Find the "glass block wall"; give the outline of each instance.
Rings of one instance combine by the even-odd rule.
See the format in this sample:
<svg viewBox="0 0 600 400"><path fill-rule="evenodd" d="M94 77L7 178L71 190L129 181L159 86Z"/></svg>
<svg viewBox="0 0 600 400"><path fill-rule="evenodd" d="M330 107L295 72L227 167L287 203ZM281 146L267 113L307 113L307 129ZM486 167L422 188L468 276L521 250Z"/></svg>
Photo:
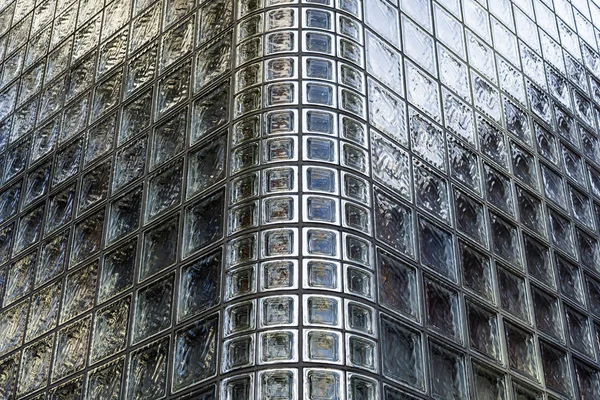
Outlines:
<svg viewBox="0 0 600 400"><path fill-rule="evenodd" d="M349 400L521 400L600 400L600 0L0 0L0 399Z"/></svg>

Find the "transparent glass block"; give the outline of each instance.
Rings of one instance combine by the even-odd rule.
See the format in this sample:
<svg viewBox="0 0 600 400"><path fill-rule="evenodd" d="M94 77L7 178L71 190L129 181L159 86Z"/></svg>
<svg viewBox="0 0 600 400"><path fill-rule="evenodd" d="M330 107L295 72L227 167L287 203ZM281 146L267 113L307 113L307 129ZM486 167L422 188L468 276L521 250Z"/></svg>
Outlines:
<svg viewBox="0 0 600 400"><path fill-rule="evenodd" d="M448 145L449 160L451 175L454 179L463 184L468 188L479 194L481 193L481 169L477 155L451 136L449 136Z"/></svg>
<svg viewBox="0 0 600 400"><path fill-rule="evenodd" d="M129 31L124 29L114 37L99 48L100 56L97 69L98 75L103 75L125 60L127 52L127 47L129 36ZM77 49L79 43L76 43L76 51L74 51L73 57L77 58L77 53L81 52L81 55L96 44L92 41L96 40L99 35L100 25L93 24L84 29L82 37L80 38L79 49Z"/></svg>
<svg viewBox="0 0 600 400"><path fill-rule="evenodd" d="M471 77L472 88L473 88L474 101L476 105L483 113L491 118L498 123L501 123L501 116L499 92L489 83L483 78L472 72Z"/></svg>
<svg viewBox="0 0 600 400"><path fill-rule="evenodd" d="M434 48L434 42L433 38L415 24L405 17L402 18L402 30L403 48L406 55L411 58L431 75L437 78L436 62Z"/></svg>
<svg viewBox="0 0 600 400"><path fill-rule="evenodd" d="M121 238L136 230L139 226L141 210L142 196L142 187L140 186L118 199L113 201L110 206L110 210L108 214L108 220L106 237L109 244Z"/></svg>
<svg viewBox="0 0 600 400"><path fill-rule="evenodd" d="M586 185L585 173L584 171L583 160L581 156L575 153L565 146L563 145L561 148L562 160L565 167L565 171L567 176L574 180L579 184L585 187Z"/></svg>
<svg viewBox="0 0 600 400"><path fill-rule="evenodd" d="M399 28L399 22L398 11L389 4L381 0L365 0L365 21L368 25L376 30L376 32L382 36L391 43L398 48L400 47Z"/></svg>
<svg viewBox="0 0 600 400"><path fill-rule="evenodd" d="M3 396L8 399L16 393L17 387L17 382L19 371L19 359L18 355L14 355L16 356L9 357L0 362L0 368L3 372L3 376L0 382L1 386L0 393Z"/></svg>
<svg viewBox="0 0 600 400"><path fill-rule="evenodd" d="M255 301L240 303L228 307L225 313L224 334L227 336L255 329L256 325L255 319L256 319L255 313L256 315Z"/></svg>
<svg viewBox="0 0 600 400"><path fill-rule="evenodd" d="M383 88L375 84L374 81L369 81L369 89L370 101L369 105L371 121L374 126L401 144L407 146L406 119L404 111L404 102Z"/></svg>
<svg viewBox="0 0 600 400"><path fill-rule="evenodd" d="M431 373L433 379L432 388L432 392L435 397L441 398L445 396L449 398L465 398L467 395L467 380L465 362L464 357L452 351L447 350L447 346L437 344L430 341Z"/></svg>
<svg viewBox="0 0 600 400"><path fill-rule="evenodd" d="M376 190L374 199L375 203L375 226L377 237L395 248L406 255L414 258L414 242L413 233L414 225L412 211L382 192Z"/></svg>
<svg viewBox="0 0 600 400"><path fill-rule="evenodd" d="M142 176L145 170L148 137L144 136L129 145L116 152L112 185L114 193L123 187ZM90 172L92 176L97 175L104 176L99 174L95 169ZM107 177L103 179L106 181Z"/></svg>
<svg viewBox="0 0 600 400"><path fill-rule="evenodd" d="M543 332L560 341L560 342L564 342L564 338L561 308L558 299L542 290L532 286L532 295L535 314L536 327Z"/></svg>
<svg viewBox="0 0 600 400"><path fill-rule="evenodd" d="M121 117L121 126L118 137L118 144L120 145L150 126L151 121L152 101L152 91L148 91L138 95L140 96L124 107L122 116Z"/></svg>
<svg viewBox="0 0 600 400"><path fill-rule="evenodd" d="M54 339L54 335L50 335L26 347L23 351L20 370L19 383L17 393L20 396L27 394L40 389L46 386L50 370L50 366L52 353L52 347Z"/></svg>
<svg viewBox="0 0 600 400"><path fill-rule="evenodd" d="M218 0L218 1L207 3L201 6L200 10L199 23L200 28L198 36L198 44L203 44L215 37L225 29L233 21L233 2L225 0Z"/></svg>
<svg viewBox="0 0 600 400"><path fill-rule="evenodd" d="M123 76L121 69L95 87L93 101L91 107L90 117L92 122L96 120L118 104L120 97Z"/></svg>
<svg viewBox="0 0 600 400"><path fill-rule="evenodd" d="M173 64L192 50L193 46L194 18L187 19L188 20L173 28L162 36L161 41L161 46L160 69L163 70Z"/></svg>
<svg viewBox="0 0 600 400"><path fill-rule="evenodd" d="M277 331L273 331L261 332L259 335L259 341L258 358L260 364L266 364L288 362L297 361L297 331L279 330Z"/></svg>
<svg viewBox="0 0 600 400"><path fill-rule="evenodd" d="M17 213L19 203L21 196L22 189L20 183L4 190L0 195L0 220L4 221L7 220ZM28 179L25 190L26 190L25 196L29 194L28 192L33 191L32 195L39 198L46 190L47 187L44 181L48 179L43 176L37 177L37 173L44 174L44 170L39 171L35 171ZM27 202L32 202L25 197L24 201ZM37 191L41 191L41 193L34 193Z"/></svg>
<svg viewBox="0 0 600 400"><path fill-rule="evenodd" d="M255 390L254 385L254 374L249 375L245 375L237 376L222 381L221 386L221 398L226 399L243 399L252 398Z"/></svg>
<svg viewBox="0 0 600 400"><path fill-rule="evenodd" d="M504 134L498 129L482 118L478 118L478 135L480 139L480 143L481 151L502 167L506 169L508 168L508 156Z"/></svg>
<svg viewBox="0 0 600 400"><path fill-rule="evenodd" d="M6 286L3 301L3 307L13 302L28 293L33 287L34 269L36 262L37 253L33 252L13 262L8 269L8 272L6 278Z"/></svg>
<svg viewBox="0 0 600 400"><path fill-rule="evenodd" d="M283 400L292 400L296 399L297 383L296 370L268 370L259 373L258 382L259 386L258 391L260 397L259 398L267 400L279 398Z"/></svg>
<svg viewBox="0 0 600 400"><path fill-rule="evenodd" d="M154 78L156 70L156 61L158 50L158 46L155 44L146 48L128 61L125 82L125 93L127 96ZM125 1L118 0L112 4L120 3L125 3Z"/></svg>
<svg viewBox="0 0 600 400"><path fill-rule="evenodd" d="M188 61L183 64L168 72L158 83L157 110L155 114L155 119L164 115L169 111L188 98L189 93L191 61Z"/></svg>
<svg viewBox="0 0 600 400"><path fill-rule="evenodd" d="M193 263L182 268L179 286L178 309L178 320L182 320L198 314L219 304L221 287L222 252L219 250L201 258Z"/></svg>
<svg viewBox="0 0 600 400"><path fill-rule="evenodd" d="M112 355L119 351L124 349L128 331L127 327L129 317L130 297L126 297L98 310L95 314L90 351L90 365Z"/></svg>
<svg viewBox="0 0 600 400"><path fill-rule="evenodd" d="M223 344L223 353L222 370L227 371L253 365L254 363L254 336L243 336L234 339L226 340Z"/></svg>
<svg viewBox="0 0 600 400"><path fill-rule="evenodd" d="M417 107L422 110L432 118L437 121L441 121L440 97L439 88L436 82L421 72L417 67L407 61L405 64L407 84L407 97L408 101Z"/></svg>
<svg viewBox="0 0 600 400"><path fill-rule="evenodd" d="M253 266L237 268L228 272L226 279L226 298L231 299L248 294L256 292L256 267L252 265Z"/></svg>
<svg viewBox="0 0 600 400"><path fill-rule="evenodd" d="M183 257L186 258L201 248L213 243L217 240L222 237L224 229L223 212L224 192L221 190L186 208L183 232Z"/></svg>
<svg viewBox="0 0 600 400"><path fill-rule="evenodd" d="M424 285L424 295L427 325L432 329L453 340L458 342L462 342L461 316L459 300L457 293L433 281L426 279Z"/></svg>
<svg viewBox="0 0 600 400"><path fill-rule="evenodd" d="M498 280L498 284L500 296L500 301L502 308L527 323L530 321L530 309L526 287L524 279L513 274L507 270L498 266L497 268Z"/></svg>
<svg viewBox="0 0 600 400"><path fill-rule="evenodd" d="M578 387L580 392L585 400L591 400L600 393L600 377L597 370L589 367L580 362L574 362L575 368L575 375L578 383Z"/></svg>
<svg viewBox="0 0 600 400"><path fill-rule="evenodd" d="M544 216L542 205L540 200L519 187L517 186L516 198L519 210L521 222L530 229L545 237L546 233L545 214Z"/></svg>
<svg viewBox="0 0 600 400"><path fill-rule="evenodd" d="M9 308L5 308L1 314L0 312L0 327L2 327L2 333L0 337L3 341L0 345L0 354L5 354L13 350L22 345L25 334L25 330L27 321L27 314L29 306L29 299Z"/></svg>
<svg viewBox="0 0 600 400"><path fill-rule="evenodd" d="M258 234L253 234L231 240L228 245L228 266L235 266L246 262L257 261L259 253L258 248Z"/></svg>
<svg viewBox="0 0 600 400"><path fill-rule="evenodd" d="M450 223L450 201L447 181L435 173L425 165L418 161L413 162L413 168L415 192L415 199L418 206L423 209L430 212L434 215L447 223Z"/></svg>
<svg viewBox="0 0 600 400"><path fill-rule="evenodd" d="M31 304L27 332L25 339L28 341L48 332L56 326L58 314L58 310L60 299L61 283L57 282L43 289L34 295Z"/></svg>
<svg viewBox="0 0 600 400"><path fill-rule="evenodd" d="M297 278L296 263L289 261L274 261L261 264L261 270L260 286L262 291L284 289L291 289L297 286Z"/></svg>
<svg viewBox="0 0 600 400"><path fill-rule="evenodd" d="M534 127L537 145L538 147L538 153L552 163L558 166L560 161L558 154L557 140L553 134L548 131L538 124L534 122Z"/></svg>
<svg viewBox="0 0 600 400"><path fill-rule="evenodd" d="M177 331L175 335L174 368L173 373L172 390L177 391L184 388L207 379L215 375L217 371L217 344L219 328L219 316L216 314L200 320Z"/></svg>
<svg viewBox="0 0 600 400"><path fill-rule="evenodd" d="M84 153L84 167L111 151L114 145L116 133L116 114L103 120L96 126L88 131L86 138L86 147Z"/></svg>
<svg viewBox="0 0 600 400"><path fill-rule="evenodd" d="M195 81L195 92L198 92L224 76L231 69L231 58L232 44L229 35L210 45L202 49L198 54L196 58Z"/></svg>
<svg viewBox="0 0 600 400"><path fill-rule="evenodd" d="M82 214L107 198L108 194L111 166L110 161L98 165L83 175L80 188L77 213L78 215Z"/></svg>
<svg viewBox="0 0 600 400"><path fill-rule="evenodd" d="M148 221L153 219L170 208L179 204L181 197L181 191L183 168L183 161L180 161L175 164L159 169L156 175L150 178L148 185L148 189L146 201L146 211L145 220Z"/></svg>
<svg viewBox="0 0 600 400"><path fill-rule="evenodd" d="M102 237L102 233L104 222L104 211L91 215L75 225L74 234L72 242L72 246L70 256L70 265L74 265L82 261L92 255L97 251L100 250L100 244Z"/></svg>
<svg viewBox="0 0 600 400"><path fill-rule="evenodd" d="M19 253L34 244L40 239L42 227L43 205L36 208L24 215L20 217L17 228L13 250L13 254Z"/></svg>
<svg viewBox="0 0 600 400"><path fill-rule="evenodd" d="M304 347L304 361L310 361L328 363L341 363L342 351L341 335L336 332L330 331L304 330L305 337L304 340L306 344Z"/></svg>
<svg viewBox="0 0 600 400"><path fill-rule="evenodd" d="M135 343L162 331L171 326L171 315L174 278L172 275L160 281L141 289L137 292L134 313L132 343Z"/></svg>
<svg viewBox="0 0 600 400"><path fill-rule="evenodd" d="M61 323L66 322L92 308L96 291L97 273L98 266L95 262L67 275L64 287L60 320Z"/></svg>
<svg viewBox="0 0 600 400"><path fill-rule="evenodd" d="M130 54L142 47L153 39L159 34L162 9L162 2L159 1L154 3L146 12L134 20L132 24L129 51Z"/></svg>
<svg viewBox="0 0 600 400"><path fill-rule="evenodd" d="M354 367L372 371L375 372L378 368L378 351L376 343L370 340L354 335L346 335L346 363ZM375 390L376 386L373 386L371 390Z"/></svg>
<svg viewBox="0 0 600 400"><path fill-rule="evenodd" d="M135 239L122 245L109 253L104 257L104 261L100 269L99 280L99 286L98 301L102 302L107 300L130 288L133 284L133 277L136 264L136 256L137 240Z"/></svg>
<svg viewBox="0 0 600 400"><path fill-rule="evenodd" d="M368 33L366 41L366 49L368 56L366 59L367 65L367 70L375 77L383 82L398 94L403 94L403 76L401 56L397 51L372 34Z"/></svg>
<svg viewBox="0 0 600 400"><path fill-rule="evenodd" d="M341 304L339 299L335 298L319 296L306 296L304 299L304 325L311 325L338 326L341 324Z"/></svg>
<svg viewBox="0 0 600 400"><path fill-rule="evenodd" d="M86 389L86 398L97 400L103 399L112 400L117 400L121 393L121 380L124 368L124 356L114 361L108 363L91 371L88 375Z"/></svg>
<svg viewBox="0 0 600 400"><path fill-rule="evenodd" d="M456 265L454 257L454 247L452 235L444 230L430 223L423 219L419 219L420 254L421 262L446 278L455 281L457 277L456 274Z"/></svg>
<svg viewBox="0 0 600 400"><path fill-rule="evenodd" d="M466 308L467 312L467 322L469 330L469 345L484 355L502 363L503 357L501 346L501 341L499 333L499 325L496 314L471 302L467 302Z"/></svg>
<svg viewBox="0 0 600 400"><path fill-rule="evenodd" d="M69 231L67 230L43 242L41 246L40 259L39 258L35 279L35 283L36 287L48 281L64 271Z"/></svg>
<svg viewBox="0 0 600 400"><path fill-rule="evenodd" d="M273 326L289 326L297 324L297 300L295 296L279 296L275 297L267 297L261 298L259 307L260 313L259 322L260 320L260 326L266 327Z"/></svg>
<svg viewBox="0 0 600 400"><path fill-rule="evenodd" d="M464 233L485 247L488 247L486 220L485 213L483 205L462 192L455 190L454 192L455 216L457 229Z"/></svg>
<svg viewBox="0 0 600 400"><path fill-rule="evenodd" d="M463 280L465 287L469 289L484 299L493 303L495 302L494 287L494 278L490 258L460 241L459 247L460 263L462 264Z"/></svg>
<svg viewBox="0 0 600 400"><path fill-rule="evenodd" d="M490 216L492 231L492 241L495 253L507 261L512 265L519 267L521 266L521 252L519 234L515 226L514 226L508 221L490 212Z"/></svg>
<svg viewBox="0 0 600 400"><path fill-rule="evenodd" d="M564 352L544 343L541 343L541 358L546 386L551 388L556 391L563 394L570 395L572 392L571 373L569 369L567 354Z"/></svg>
<svg viewBox="0 0 600 400"><path fill-rule="evenodd" d="M162 397L166 393L167 367L169 356L169 346L170 338L168 337L137 350L132 353L129 363L126 400L139 399L157 399Z"/></svg>
<svg viewBox="0 0 600 400"><path fill-rule="evenodd" d="M470 86L467 68L465 64L449 52L442 47L438 47L439 66L440 72L440 78L443 83L455 91L465 100L470 101L471 96L470 93Z"/></svg>
<svg viewBox="0 0 600 400"><path fill-rule="evenodd" d="M84 368L85 364L85 357L87 353L89 342L89 334L91 322L91 317L88 317L67 326L58 331L56 345L54 355L52 373L52 380L53 382L78 371Z"/></svg>
<svg viewBox="0 0 600 400"><path fill-rule="evenodd" d="M539 181L536 162L533 156L522 148L511 141L511 156L514 176L536 191L539 190Z"/></svg>
<svg viewBox="0 0 600 400"><path fill-rule="evenodd" d="M406 327L400 323L384 315L381 315L381 339L382 371L385 376L396 381L400 382L420 391L424 390L425 386L422 343L421 334L414 331Z"/></svg>
<svg viewBox="0 0 600 400"><path fill-rule="evenodd" d="M569 343L573 349L582 353L593 359L596 359L594 348L591 337L592 333L590 324L587 316L580 313L569 307L565 307L565 312L566 322L568 329L568 333Z"/></svg>
<svg viewBox="0 0 600 400"><path fill-rule="evenodd" d="M565 219L557 213L549 209L548 210L550 225L550 231L553 244L563 251L572 256L576 256L576 250L574 246L573 231L573 227L569 220Z"/></svg>
<svg viewBox="0 0 600 400"><path fill-rule="evenodd" d="M409 122L411 142L411 146L414 152L422 157L436 168L445 172L447 164L445 150L445 136L442 131L417 113L411 112Z"/></svg>
<svg viewBox="0 0 600 400"><path fill-rule="evenodd" d="M513 369L532 379L538 383L540 379L537 345L532 334L521 329L505 321L504 325L505 329L505 336L507 345L509 365Z"/></svg>

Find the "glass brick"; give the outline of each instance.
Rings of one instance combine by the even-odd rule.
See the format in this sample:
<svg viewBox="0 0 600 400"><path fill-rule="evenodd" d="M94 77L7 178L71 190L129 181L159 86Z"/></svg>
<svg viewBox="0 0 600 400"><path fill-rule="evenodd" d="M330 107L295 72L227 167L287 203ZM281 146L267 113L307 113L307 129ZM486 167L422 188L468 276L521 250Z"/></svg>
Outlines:
<svg viewBox="0 0 600 400"><path fill-rule="evenodd" d="M493 303L495 302L494 281L490 258L460 241L459 248L460 261L462 265L463 277L464 286L469 289L481 297Z"/></svg>
<svg viewBox="0 0 600 400"><path fill-rule="evenodd" d="M111 203L108 219L107 230L107 241L111 243L130 233L138 228L141 211L142 195L142 188L138 187L119 199L115 200Z"/></svg>
<svg viewBox="0 0 600 400"><path fill-rule="evenodd" d="M305 330L305 353L304 358L306 361L310 361L326 363L340 363L342 351L341 335L337 332L329 331Z"/></svg>
<svg viewBox="0 0 600 400"><path fill-rule="evenodd" d="M277 331L273 331L261 332L259 335L259 364L266 364L286 362L297 361L297 331L279 330Z"/></svg>
<svg viewBox="0 0 600 400"><path fill-rule="evenodd" d="M137 292L134 310L134 319L133 326L132 343L136 343L154 335L170 327L171 323L171 318L172 300L174 280L173 275L141 289Z"/></svg>
<svg viewBox="0 0 600 400"><path fill-rule="evenodd" d="M125 106L121 118L121 125L118 137L118 145L124 143L145 129L150 126L152 106L152 91L146 91L148 92L141 93L138 98L134 100Z"/></svg>
<svg viewBox="0 0 600 400"><path fill-rule="evenodd" d="M168 112L173 109L179 104L188 98L189 93L191 61L188 61L172 70L167 73L158 83L157 110L155 114L155 118L163 116Z"/></svg>
<svg viewBox="0 0 600 400"><path fill-rule="evenodd" d="M217 371L217 346L219 326L219 316L216 314L198 321L177 331L175 335L174 369L173 373L172 390L177 391L207 379L215 375Z"/></svg>
<svg viewBox="0 0 600 400"><path fill-rule="evenodd" d="M254 336L244 336L224 341L223 346L223 354L222 371L228 371L252 365L254 364Z"/></svg>
<svg viewBox="0 0 600 400"><path fill-rule="evenodd" d="M545 217L542 206L541 201L518 186L517 187L516 198L522 223L529 228L542 236L546 237Z"/></svg>
<svg viewBox="0 0 600 400"><path fill-rule="evenodd" d="M183 258L187 257L201 248L210 244L222 237L223 233L223 209L224 195L223 191L219 191L186 208L183 232L184 237L183 254Z"/></svg>
<svg viewBox="0 0 600 400"><path fill-rule="evenodd" d="M481 204L467 195L459 191L455 190L454 193L454 197L456 225L458 229L485 247L488 246L487 232L485 212L482 204Z"/></svg>
<svg viewBox="0 0 600 400"><path fill-rule="evenodd" d="M415 161L413 164L413 169L415 192L415 201L419 207L426 210L447 223L450 223L450 201L447 181L435 173L421 162Z"/></svg>
<svg viewBox="0 0 600 400"><path fill-rule="evenodd" d="M556 339L563 343L564 339L562 316L560 305L558 299L542 290L532 286L532 296L535 314L536 325L539 330Z"/></svg>
<svg viewBox="0 0 600 400"><path fill-rule="evenodd" d="M528 296L524 279L518 276L513 274L507 270L498 266L497 268L498 280L498 284L500 296L500 303L503 308L516 317L528 323L530 319L530 313L528 303Z"/></svg>
<svg viewBox="0 0 600 400"><path fill-rule="evenodd" d="M260 306L259 304L260 315L259 319L261 327L282 326L289 326L297 324L297 300L295 296L277 296L275 297L264 297L260 299Z"/></svg>
<svg viewBox="0 0 600 400"><path fill-rule="evenodd" d="M406 55L412 59L429 73L437 78L436 62L434 50L434 42L433 38L415 24L405 17L403 17L401 25L402 27L403 49Z"/></svg>
<svg viewBox="0 0 600 400"><path fill-rule="evenodd" d="M334 199L312 196L308 196L305 198L306 220L329 223L339 223L339 208L338 204Z"/></svg>
<svg viewBox="0 0 600 400"><path fill-rule="evenodd" d="M130 359L128 373L126 399L130 400L135 399L156 399L161 397L166 393L167 367L169 355L169 337L168 337L133 352Z"/></svg>
<svg viewBox="0 0 600 400"><path fill-rule="evenodd" d="M446 346L440 345L430 342L431 368L431 373L434 378L432 386L432 392L435 397L440 397L444 396L458 398L463 398L467 396L467 381L464 357L452 351L447 350Z"/></svg>
<svg viewBox="0 0 600 400"><path fill-rule="evenodd" d="M106 364L91 371L88 375L86 389L86 394L87 398L95 400L105 399L109 399L113 400L119 398L121 391L121 379L123 374L124 364L124 359L122 356L121 358Z"/></svg>
<svg viewBox="0 0 600 400"><path fill-rule="evenodd" d="M104 302L130 288L133 284L133 277L136 264L136 257L137 241L135 239L122 245L105 256L99 275L99 285L98 302Z"/></svg>
<svg viewBox="0 0 600 400"><path fill-rule="evenodd" d="M496 314L471 302L467 302L466 308L467 310L467 322L469 330L469 345L477 351L490 358L497 361L502 362L503 358L501 347L501 340L499 334L499 325Z"/></svg>
<svg viewBox="0 0 600 400"><path fill-rule="evenodd" d="M432 329L440 333L444 336L458 342L462 342L462 335L461 322L462 318L460 310L459 298L457 293L433 281L426 279L424 283L424 295L427 325Z"/></svg>
<svg viewBox="0 0 600 400"><path fill-rule="evenodd" d="M281 398L291 400L296 398L296 385L297 379L295 370L270 370L259 373L258 384L259 384L258 393L260 393L261 398L268 399Z"/></svg>
<svg viewBox="0 0 600 400"><path fill-rule="evenodd" d="M114 354L119 351L124 350L127 338L130 301L130 297L126 297L96 311L94 319L89 359L91 365Z"/></svg>
<svg viewBox="0 0 600 400"><path fill-rule="evenodd" d="M566 322L568 329L568 333L569 343L573 349L593 359L596 359L594 348L591 337L591 327L587 316L580 313L569 307L565 307Z"/></svg>
<svg viewBox="0 0 600 400"><path fill-rule="evenodd" d="M255 302L246 302L244 303L235 304L227 308L225 315L225 320L224 331L226 336L255 329L256 324L255 321Z"/></svg>
<svg viewBox="0 0 600 400"><path fill-rule="evenodd" d="M221 251L217 251L201 258L193 263L182 268L179 286L178 311L178 320L182 320L198 314L213 307L219 303L220 290L220 280L222 265L222 256Z"/></svg>
<svg viewBox="0 0 600 400"><path fill-rule="evenodd" d="M116 152L115 159L112 186L113 192L116 192L130 183L142 176L145 170L147 156L148 138L145 136ZM90 172L91 175L98 175L98 172Z"/></svg>
<svg viewBox="0 0 600 400"><path fill-rule="evenodd" d="M52 380L53 382L80 370L85 366L85 356L88 350L89 338L89 334L91 322L91 317L88 317L65 327L58 331L54 355L52 373Z"/></svg>
<svg viewBox="0 0 600 400"><path fill-rule="evenodd" d="M375 213L375 228L378 238L395 248L402 253L410 257L414 257L415 252L414 247L415 245L413 235L414 224L412 211L397 201L386 195L378 190L376 190L374 199Z"/></svg>
<svg viewBox="0 0 600 400"><path fill-rule="evenodd" d="M45 387L48 379L52 353L52 346L54 335L50 335L33 343L25 348L22 356L19 383L17 393L20 396L27 394Z"/></svg>
<svg viewBox="0 0 600 400"><path fill-rule="evenodd" d="M365 0L365 21L369 26L374 28L378 34L382 35L387 40L395 46L400 48L399 25L398 11L389 4L381 0Z"/></svg>
<svg viewBox="0 0 600 400"><path fill-rule="evenodd" d="M369 80L369 111L372 125L402 145L406 146L408 142L406 123L405 106L403 101L384 88L380 86L373 81Z"/></svg>
<svg viewBox="0 0 600 400"><path fill-rule="evenodd" d="M290 289L296 287L297 273L295 263L288 261L275 261L271 262L266 262L261 265L261 273L260 286L262 291L284 289Z"/></svg>
<svg viewBox="0 0 600 400"><path fill-rule="evenodd" d="M505 321L505 335L508 348L508 358L510 367L537 382L540 380L539 372L538 352L536 343L532 334L521 329Z"/></svg>
<svg viewBox="0 0 600 400"><path fill-rule="evenodd" d="M432 224L423 219L419 219L419 226L420 248L421 262L446 278L455 281L456 279L456 266L454 258L454 246L451 234Z"/></svg>

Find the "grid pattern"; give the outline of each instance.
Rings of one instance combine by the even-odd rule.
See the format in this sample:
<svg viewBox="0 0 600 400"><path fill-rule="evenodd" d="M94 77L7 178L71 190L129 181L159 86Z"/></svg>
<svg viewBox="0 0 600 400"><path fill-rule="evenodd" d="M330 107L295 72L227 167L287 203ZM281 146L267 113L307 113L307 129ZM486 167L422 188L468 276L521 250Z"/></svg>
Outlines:
<svg viewBox="0 0 600 400"><path fill-rule="evenodd" d="M600 398L600 137L600 1L588 0L0 0L0 398L7 399L282 400L286 399L393 400L406 399L545 400Z"/></svg>

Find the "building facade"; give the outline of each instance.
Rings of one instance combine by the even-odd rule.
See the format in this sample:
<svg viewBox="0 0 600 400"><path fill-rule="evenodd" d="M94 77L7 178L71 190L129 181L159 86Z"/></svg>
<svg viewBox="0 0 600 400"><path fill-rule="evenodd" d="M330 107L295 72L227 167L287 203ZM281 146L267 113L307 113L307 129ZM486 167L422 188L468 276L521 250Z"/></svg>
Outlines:
<svg viewBox="0 0 600 400"><path fill-rule="evenodd" d="M600 399L600 1L589 0L0 0L0 399L349 400L519 400Z"/></svg>

